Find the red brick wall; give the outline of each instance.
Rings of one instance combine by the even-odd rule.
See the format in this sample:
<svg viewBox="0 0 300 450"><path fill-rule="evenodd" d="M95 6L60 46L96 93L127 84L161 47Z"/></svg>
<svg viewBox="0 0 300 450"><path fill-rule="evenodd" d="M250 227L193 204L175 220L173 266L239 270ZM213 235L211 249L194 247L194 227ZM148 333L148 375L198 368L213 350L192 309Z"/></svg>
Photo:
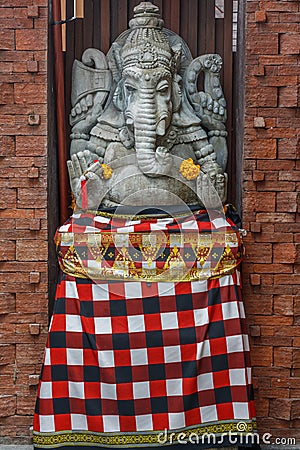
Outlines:
<svg viewBox="0 0 300 450"><path fill-rule="evenodd" d="M244 267L244 295L250 326L259 430L263 433L268 432L276 436L300 438L300 305L299 300L300 288L299 249L300 235L299 202L300 169L299 150L300 122L298 88L300 69L299 61L300 41L300 1L247 1L246 3L245 107L243 210L244 225L249 231L246 241L246 257Z"/></svg>
<svg viewBox="0 0 300 450"><path fill-rule="evenodd" d="M29 438L36 393L36 387L46 337L47 319L47 257L48 249L47 226L47 37L48 20L47 0L1 0L0 5L0 256L1 263L0 268L0 442L18 442L25 444Z"/></svg>
<svg viewBox="0 0 300 450"><path fill-rule="evenodd" d="M299 202L297 193L300 181L299 136L300 116L298 106L298 92L300 37L300 3L296 1L248 1L246 2L245 111L243 206L244 227L249 230L246 242L247 254L244 265L244 295L250 326L256 393L256 400L260 431L283 437L300 437L300 304L295 299L300 290L299 251L300 221L296 215ZM1 0L0 13L0 221L0 255L1 263L0 276L0 442L28 442L36 391L36 387L47 331L47 146L46 99L47 0Z"/></svg>

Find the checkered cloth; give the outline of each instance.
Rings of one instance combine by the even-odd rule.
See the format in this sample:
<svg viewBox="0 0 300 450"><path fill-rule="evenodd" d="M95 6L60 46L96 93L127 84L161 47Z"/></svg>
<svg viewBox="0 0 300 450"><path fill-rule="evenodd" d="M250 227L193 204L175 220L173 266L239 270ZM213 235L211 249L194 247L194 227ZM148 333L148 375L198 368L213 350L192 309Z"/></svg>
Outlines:
<svg viewBox="0 0 300 450"><path fill-rule="evenodd" d="M57 297L49 333L38 396L34 425L34 441L36 448L46 448L56 445L93 445L118 447L159 445L159 432L164 429L177 432L183 430L200 435L206 432L238 431L239 423L244 423L248 431L253 430L255 417L249 363L249 349L243 305L240 292L239 273L212 280L180 283L108 282L97 284L90 280L80 279L63 274L57 289Z"/></svg>
<svg viewBox="0 0 300 450"><path fill-rule="evenodd" d="M240 264L242 257L242 243L239 230L229 217L211 212L210 217L206 211L199 211L194 214L186 214L179 217L149 218L133 217L125 218L114 215L108 217L101 215L97 216L86 213L74 214L66 224L59 228L55 238L60 266L65 273L78 277L96 280L114 280L173 281L190 281L221 276L232 272Z"/></svg>

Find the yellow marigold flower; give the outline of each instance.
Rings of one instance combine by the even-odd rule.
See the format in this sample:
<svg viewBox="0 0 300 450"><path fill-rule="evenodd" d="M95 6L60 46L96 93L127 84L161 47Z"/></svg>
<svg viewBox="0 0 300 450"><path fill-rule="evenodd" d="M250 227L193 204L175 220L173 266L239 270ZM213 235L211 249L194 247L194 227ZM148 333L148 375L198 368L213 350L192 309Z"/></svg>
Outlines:
<svg viewBox="0 0 300 450"><path fill-rule="evenodd" d="M196 178L199 174L200 170L200 166L195 164L192 158L188 158L181 163L180 168L180 172L184 178L186 178L188 180L192 180Z"/></svg>
<svg viewBox="0 0 300 450"><path fill-rule="evenodd" d="M106 180L111 178L113 171L111 167L109 165L105 164L101 164L101 166L103 170L103 178L106 179Z"/></svg>

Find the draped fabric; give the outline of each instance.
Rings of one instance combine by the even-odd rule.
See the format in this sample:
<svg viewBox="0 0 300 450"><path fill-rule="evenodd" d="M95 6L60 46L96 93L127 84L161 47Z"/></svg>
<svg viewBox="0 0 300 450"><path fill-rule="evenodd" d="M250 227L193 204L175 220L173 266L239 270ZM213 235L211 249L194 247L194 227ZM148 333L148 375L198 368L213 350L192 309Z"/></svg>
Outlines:
<svg viewBox="0 0 300 450"><path fill-rule="evenodd" d="M203 448L231 445L230 435L238 436L240 446L246 434L253 434L256 428L249 356L249 346L240 286L239 262L241 258L241 242L237 228L229 219L217 222L208 221L204 213L193 214L193 219L181 218L174 226L174 220L164 218L132 220L119 219L115 222L102 216L79 215L60 228L56 237L57 247L62 270L47 342L39 389L34 422L34 448L85 447L145 447L184 442L196 442ZM158 245L156 237L149 245L160 249L163 241L163 263L157 268L154 252L146 253L143 237L155 230L164 234ZM180 270L188 274L186 253L195 254L193 262L188 268L205 269L199 279L176 281ZM107 280L107 272L93 278L88 268L110 268L111 279ZM180 255L173 267L165 263L176 247ZM121 265L113 266L121 249L127 254ZM209 235L222 232L225 237L222 248L220 236L213 243ZM123 236L123 246L118 247L112 238L119 234ZM202 259L197 257L204 242L209 250ZM72 246L73 258L68 266L66 256ZM189 239L187 230L198 233L197 239ZM178 240L170 240L175 228ZM100 251L95 259L96 242ZM110 251L114 255L103 262ZM105 252L100 250L109 242ZM102 239L94 239L98 232ZM135 251L139 253L135 260L133 255ZM160 275L164 281L156 281ZM139 237L134 242L135 232ZM145 257L150 254L150 263Z"/></svg>
<svg viewBox="0 0 300 450"><path fill-rule="evenodd" d="M160 217L130 216L126 217L115 214L101 214L96 216L91 214L74 214L66 224L59 228L56 237L57 252L61 268L64 272L77 277L88 278L95 280L133 280L156 281L189 281L217 277L230 273L240 264L242 257L242 245L240 233L229 216L215 214L212 210L210 217L206 211L198 211L194 214L184 214L177 217Z"/></svg>

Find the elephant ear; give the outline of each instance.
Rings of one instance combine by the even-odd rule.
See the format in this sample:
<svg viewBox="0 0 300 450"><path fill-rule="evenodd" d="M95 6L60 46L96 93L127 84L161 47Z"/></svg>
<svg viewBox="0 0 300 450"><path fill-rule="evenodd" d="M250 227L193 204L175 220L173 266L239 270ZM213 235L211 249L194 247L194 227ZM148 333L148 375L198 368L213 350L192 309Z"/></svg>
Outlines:
<svg viewBox="0 0 300 450"><path fill-rule="evenodd" d="M107 59L108 61L109 67L113 76L114 81L117 83L121 80L122 70L121 52L121 48L122 48L120 44L116 42L114 42L111 47L107 55Z"/></svg>

